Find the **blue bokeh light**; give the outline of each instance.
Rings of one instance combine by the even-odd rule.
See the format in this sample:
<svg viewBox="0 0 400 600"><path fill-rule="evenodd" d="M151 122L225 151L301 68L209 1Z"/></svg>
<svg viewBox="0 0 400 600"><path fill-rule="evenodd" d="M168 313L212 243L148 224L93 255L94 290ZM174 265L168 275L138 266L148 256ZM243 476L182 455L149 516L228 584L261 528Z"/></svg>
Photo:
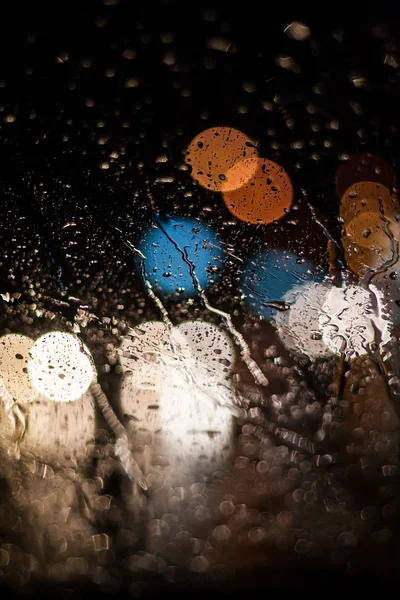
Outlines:
<svg viewBox="0 0 400 600"><path fill-rule="evenodd" d="M319 267L311 260L301 258L297 255L280 248L273 248L261 252L246 262L241 282L241 288L245 296L245 301L252 311L267 319L274 319L278 309L265 304L269 302L284 303L286 294L296 287L312 281L317 282L322 282L326 275L325 270Z"/></svg>
<svg viewBox="0 0 400 600"><path fill-rule="evenodd" d="M197 294L195 283L191 270L193 269L195 274L202 289L206 289L209 285L217 280L224 263L223 251L214 231L211 227L194 219L184 218L157 217L153 226L147 230L137 247L146 258L142 261L138 258L138 267L143 277L145 276L152 286L155 292L166 294L176 294L182 297L191 297Z"/></svg>

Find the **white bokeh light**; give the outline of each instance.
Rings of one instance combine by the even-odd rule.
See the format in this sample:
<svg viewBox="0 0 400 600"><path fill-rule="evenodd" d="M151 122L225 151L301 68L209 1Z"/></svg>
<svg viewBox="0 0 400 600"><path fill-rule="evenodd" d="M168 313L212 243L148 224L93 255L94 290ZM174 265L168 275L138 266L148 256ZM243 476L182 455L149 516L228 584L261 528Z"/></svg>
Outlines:
<svg viewBox="0 0 400 600"><path fill-rule="evenodd" d="M124 370L137 370L137 363L142 361L159 362L164 353L171 354L171 345L170 332L167 326L161 321L149 321L130 330L128 334L123 339L120 346L119 352L121 359L121 364Z"/></svg>
<svg viewBox="0 0 400 600"><path fill-rule="evenodd" d="M199 463L206 467L211 467L215 468L225 460L230 451L233 428L233 419L228 407L224 406L223 395L228 393L232 396L235 392L227 386L221 387L214 381L212 386L205 386L202 381L196 386L186 380L178 370L169 380L160 397L160 419L162 428L165 432L166 452L171 458L178 459L180 463L186 463L189 467L194 463Z"/></svg>
<svg viewBox="0 0 400 600"><path fill-rule="evenodd" d="M389 321L382 317L382 304L383 294L372 284L368 290L352 285L341 288L332 287L324 302L319 319L323 341L330 349L334 353L339 355L344 352L347 356L358 355L368 354L370 344L377 342L382 348L390 339Z"/></svg>
<svg viewBox="0 0 400 600"><path fill-rule="evenodd" d="M306 286L298 286L285 295L285 300L290 306L289 310L277 314L275 318L277 329L284 345L293 353L306 355L311 358L322 358L344 353L348 356L368 354L371 343L377 342L381 348L390 340L390 322L384 318L383 294L372 284L368 290L358 286L335 287L328 284L314 283Z"/></svg>
<svg viewBox="0 0 400 600"><path fill-rule="evenodd" d="M160 322L151 322L131 330L121 343L120 358L124 377L121 390L121 410L132 418L128 426L138 443L154 443L154 435L159 439L159 450L174 462L179 461L181 466L192 467L194 462L216 467L218 460L224 459L229 450L233 424L232 416L227 406L232 403L234 392L226 378L232 365L235 349L227 334L214 325L197 321L170 329Z"/></svg>
<svg viewBox="0 0 400 600"><path fill-rule="evenodd" d="M228 334L215 325L204 321L189 321L179 325L174 328L174 333L179 332L185 341L185 347L199 366L204 364L210 370L220 375L227 375L231 370L235 355L235 347Z"/></svg>
<svg viewBox="0 0 400 600"><path fill-rule="evenodd" d="M179 342L182 348L182 352L185 357L185 366L186 372L194 388L210 399L218 406L232 406L232 400L234 393L227 378L232 369L235 357L235 346L228 334L215 325L204 321L197 320L185 322L174 328L173 333L174 338L179 334Z"/></svg>
<svg viewBox="0 0 400 600"><path fill-rule="evenodd" d="M321 325L319 321L321 314L321 308L327 295L331 289L325 284L312 283L304 286L297 286L290 291L284 298L290 307L287 311L277 312L275 319L278 332L281 339L285 346L291 351L297 354L304 354L311 358L325 357L330 355L332 351L323 338Z"/></svg>
<svg viewBox="0 0 400 600"><path fill-rule="evenodd" d="M185 346L185 340L175 328L171 331L162 321L150 321L130 330L128 334L122 340L119 351L121 366L124 373L131 373L132 379L139 378L138 384L142 387L142 376L140 372L143 368L146 372L146 365L152 365L154 375L157 380L164 377L164 371L182 359L182 353L185 352L187 358L188 349Z"/></svg>
<svg viewBox="0 0 400 600"><path fill-rule="evenodd" d="M31 359L28 363L28 370L33 384L37 391L50 400L61 402L69 402L78 400L88 389L94 377L94 371L88 355L89 351L85 348L86 355L82 350L80 342L71 334L60 332L51 332L39 338L32 347L30 353Z"/></svg>
<svg viewBox="0 0 400 600"><path fill-rule="evenodd" d="M159 406L161 393L163 388L176 368L183 368L183 357L181 352L184 341L178 333L171 334L171 330L162 321L150 321L134 328L123 338L119 350L120 362L124 376L121 389L121 408L123 413L133 418L138 443L150 443L152 435L161 430Z"/></svg>

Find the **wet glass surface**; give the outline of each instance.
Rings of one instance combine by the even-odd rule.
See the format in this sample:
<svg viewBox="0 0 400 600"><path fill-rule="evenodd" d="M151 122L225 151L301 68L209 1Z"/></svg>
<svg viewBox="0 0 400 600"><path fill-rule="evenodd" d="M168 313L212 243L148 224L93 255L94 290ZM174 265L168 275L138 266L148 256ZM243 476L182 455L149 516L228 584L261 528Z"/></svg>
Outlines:
<svg viewBox="0 0 400 600"><path fill-rule="evenodd" d="M383 4L371 14L324 17L308 9L294 17L282 6L266 21L253 3L234 8L168 2L142 3L106 0L55 7L9 6L0 37L0 226L0 584L11 594L59 593L64 598L84 597L90 592L140 598L193 591L210 594L297 590L309 586L388 586L398 584L399 439L400 213L398 185L399 145L399 18Z"/></svg>

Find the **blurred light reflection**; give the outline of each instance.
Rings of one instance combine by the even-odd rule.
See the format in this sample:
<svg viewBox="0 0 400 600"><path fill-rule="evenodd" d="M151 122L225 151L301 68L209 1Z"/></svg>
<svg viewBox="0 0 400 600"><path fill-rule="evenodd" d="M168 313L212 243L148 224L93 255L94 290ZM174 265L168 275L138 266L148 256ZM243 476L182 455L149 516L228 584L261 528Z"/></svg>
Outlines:
<svg viewBox="0 0 400 600"><path fill-rule="evenodd" d="M180 359L180 349L186 340L179 340L179 333L175 332L172 340L171 332L162 321L150 321L133 328L123 339L120 346L119 353L122 370L124 375L121 390L121 409L124 414L132 418L138 443L149 443L156 432L160 431L161 426L160 415L160 394L171 371Z"/></svg>
<svg viewBox="0 0 400 600"><path fill-rule="evenodd" d="M36 390L48 399L58 402L69 402L78 400L88 389L93 379L94 374L91 362L86 354L82 351L81 346L76 337L70 334L61 332L51 332L40 337L31 348L30 353L32 359L28 363L28 369L31 380Z"/></svg>
<svg viewBox="0 0 400 600"><path fill-rule="evenodd" d="M287 348L294 353L308 355L311 359L328 357L333 354L340 355L344 354L349 357L356 355L360 356L368 353L374 342L381 348L390 340L390 323L385 317L385 307L382 293L372 284L369 290L356 286L337 287L326 284L311 284L295 288L284 297L290 306L288 311L276 314L276 325L281 339Z"/></svg>
<svg viewBox="0 0 400 600"><path fill-rule="evenodd" d="M30 404L28 426L19 445L21 452L33 454L42 462L53 464L61 460L68 460L71 456L82 462L90 460L94 442L96 425L95 420L95 404L90 391L82 394L73 402L56 402L43 396L39 396L36 401Z"/></svg>
<svg viewBox="0 0 400 600"><path fill-rule="evenodd" d="M250 158L238 162L228 171L227 176L240 180L240 175L253 171L253 176L241 187L233 191L223 190L223 199L230 212L241 221L251 224L267 224L280 219L289 211L293 198L293 189L291 181L284 168L272 161L265 159Z"/></svg>
<svg viewBox="0 0 400 600"><path fill-rule="evenodd" d="M334 353L339 355L344 353L349 356L367 354L371 344L376 343L380 349L390 340L390 322L383 318L383 295L374 285L370 285L369 290L356 286L332 287L323 305L319 322L322 330L322 338L324 342Z"/></svg>
<svg viewBox="0 0 400 600"><path fill-rule="evenodd" d="M246 263L242 279L241 286L245 295L245 302L258 314L268 319L274 316L279 308L284 309L285 295L297 286L312 282L322 282L325 276L324 272L311 261L301 258L292 252L288 252L281 248L264 250ZM277 305L272 307L271 303Z"/></svg>
<svg viewBox="0 0 400 600"><path fill-rule="evenodd" d="M8 391L16 402L23 404L31 401L37 396L37 392L32 383L28 371L28 364L30 356L30 352L34 342L26 336L18 334L9 334L4 336L0 340L0 374Z"/></svg>
<svg viewBox="0 0 400 600"><path fill-rule="evenodd" d="M340 200L340 215L344 222L347 223L354 218L364 213L374 213L378 214L389 222L391 232L396 239L400 239L400 226L399 222L400 216L400 206L398 202L397 196L393 195L388 189L379 184L365 181L350 186L343 194Z"/></svg>
<svg viewBox="0 0 400 600"><path fill-rule="evenodd" d="M192 356L197 368L205 367L210 372L222 377L230 373L233 363L235 355L235 347L228 334L215 325L202 321L188 321L177 326L174 331L180 334L185 343L184 350L187 354Z"/></svg>
<svg viewBox="0 0 400 600"><path fill-rule="evenodd" d="M229 408L233 403L234 392L226 378L233 360L234 347L227 334L212 324L196 321L182 324L169 332L163 323L152 322L149 326L138 326L123 340L120 350L120 358L124 376L121 392L121 410L133 419L129 428L137 443L155 443L154 435L158 437L158 451L162 451L171 460L180 462L182 466L190 468L197 464L215 466L217 460L221 460L229 453L233 422ZM139 338L141 347L151 348L151 352L142 353L135 358Z"/></svg>
<svg viewBox="0 0 400 600"><path fill-rule="evenodd" d="M219 248L218 240L212 228L193 219L187 218L164 218L161 223L148 230L139 245L139 249L145 257L143 261L138 259L139 270L146 269L141 275L148 279L156 292L162 292L166 294L179 294L183 297L196 295L197 291L191 271L193 268L201 287L205 289L218 278L219 273L223 266L223 252Z"/></svg>
<svg viewBox="0 0 400 600"><path fill-rule="evenodd" d="M181 372L177 371L170 378L161 392L160 401L160 414L162 426L166 433L166 452L169 456L190 467L193 462L199 462L214 469L225 460L231 448L233 428L233 419L228 407L216 403L224 390L222 386L219 390L219 382L215 380L212 386L207 382L188 382ZM199 377L198 371L194 377ZM234 390L229 390L232 395Z"/></svg>
<svg viewBox="0 0 400 600"><path fill-rule="evenodd" d="M306 355L312 359L325 357L330 355L332 351L323 339L320 323L321 309L330 290L328 284L308 283L301 286L296 286L283 297L290 307L289 310L282 312L276 311L275 318L277 328L280 338L288 350L296 354Z"/></svg>
<svg viewBox="0 0 400 600"><path fill-rule="evenodd" d="M256 169L256 164L244 171L237 171L229 172L238 161L251 157L256 157L258 153L252 141L244 134L238 130L230 127L214 127L206 130L197 135L191 142L187 148L186 161L192 168L191 176L202 186L213 191L231 191L240 187L251 178Z"/></svg>

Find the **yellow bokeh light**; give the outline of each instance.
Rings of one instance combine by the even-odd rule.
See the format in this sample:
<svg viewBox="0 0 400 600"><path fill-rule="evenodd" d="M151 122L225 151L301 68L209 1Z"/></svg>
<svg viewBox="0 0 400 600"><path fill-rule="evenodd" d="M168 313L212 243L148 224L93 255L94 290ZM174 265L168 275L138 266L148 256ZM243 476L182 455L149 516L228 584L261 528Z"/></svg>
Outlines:
<svg viewBox="0 0 400 600"><path fill-rule="evenodd" d="M37 392L32 383L28 371L28 365L30 354L34 341L26 336L18 334L10 334L3 336L0 340L0 375L7 390L16 402L23 404L31 401L37 396Z"/></svg>
<svg viewBox="0 0 400 600"><path fill-rule="evenodd" d="M240 220L250 224L267 224L282 218L291 206L293 198L293 188L290 178L283 167L272 161L265 159L250 158L235 164L228 173L233 172L241 173L247 169L252 170L254 167L254 173L251 179L242 187L233 191L223 193L223 199L229 211Z"/></svg>
<svg viewBox="0 0 400 600"><path fill-rule="evenodd" d="M379 183L368 181L361 181L349 187L342 196L340 204L340 215L344 225L342 236L342 242L346 261L351 270L360 277L370 270L375 271L393 259L393 241L400 241L400 216L398 198L385 187Z"/></svg>
<svg viewBox="0 0 400 600"><path fill-rule="evenodd" d="M364 248L352 243L345 243L344 241L343 246L346 263L353 272L360 277L362 277L369 271L377 271L383 267L390 260L392 255L389 249L387 249L382 253L380 253L375 249Z"/></svg>
<svg viewBox="0 0 400 600"><path fill-rule="evenodd" d="M232 191L244 185L252 176L256 169L256 163L246 170L229 172L238 161L252 157L257 157L258 153L252 141L243 133L236 129L228 127L215 127L203 131L192 140L187 148L186 161L192 168L191 176L203 187L216 192L227 191Z"/></svg>

